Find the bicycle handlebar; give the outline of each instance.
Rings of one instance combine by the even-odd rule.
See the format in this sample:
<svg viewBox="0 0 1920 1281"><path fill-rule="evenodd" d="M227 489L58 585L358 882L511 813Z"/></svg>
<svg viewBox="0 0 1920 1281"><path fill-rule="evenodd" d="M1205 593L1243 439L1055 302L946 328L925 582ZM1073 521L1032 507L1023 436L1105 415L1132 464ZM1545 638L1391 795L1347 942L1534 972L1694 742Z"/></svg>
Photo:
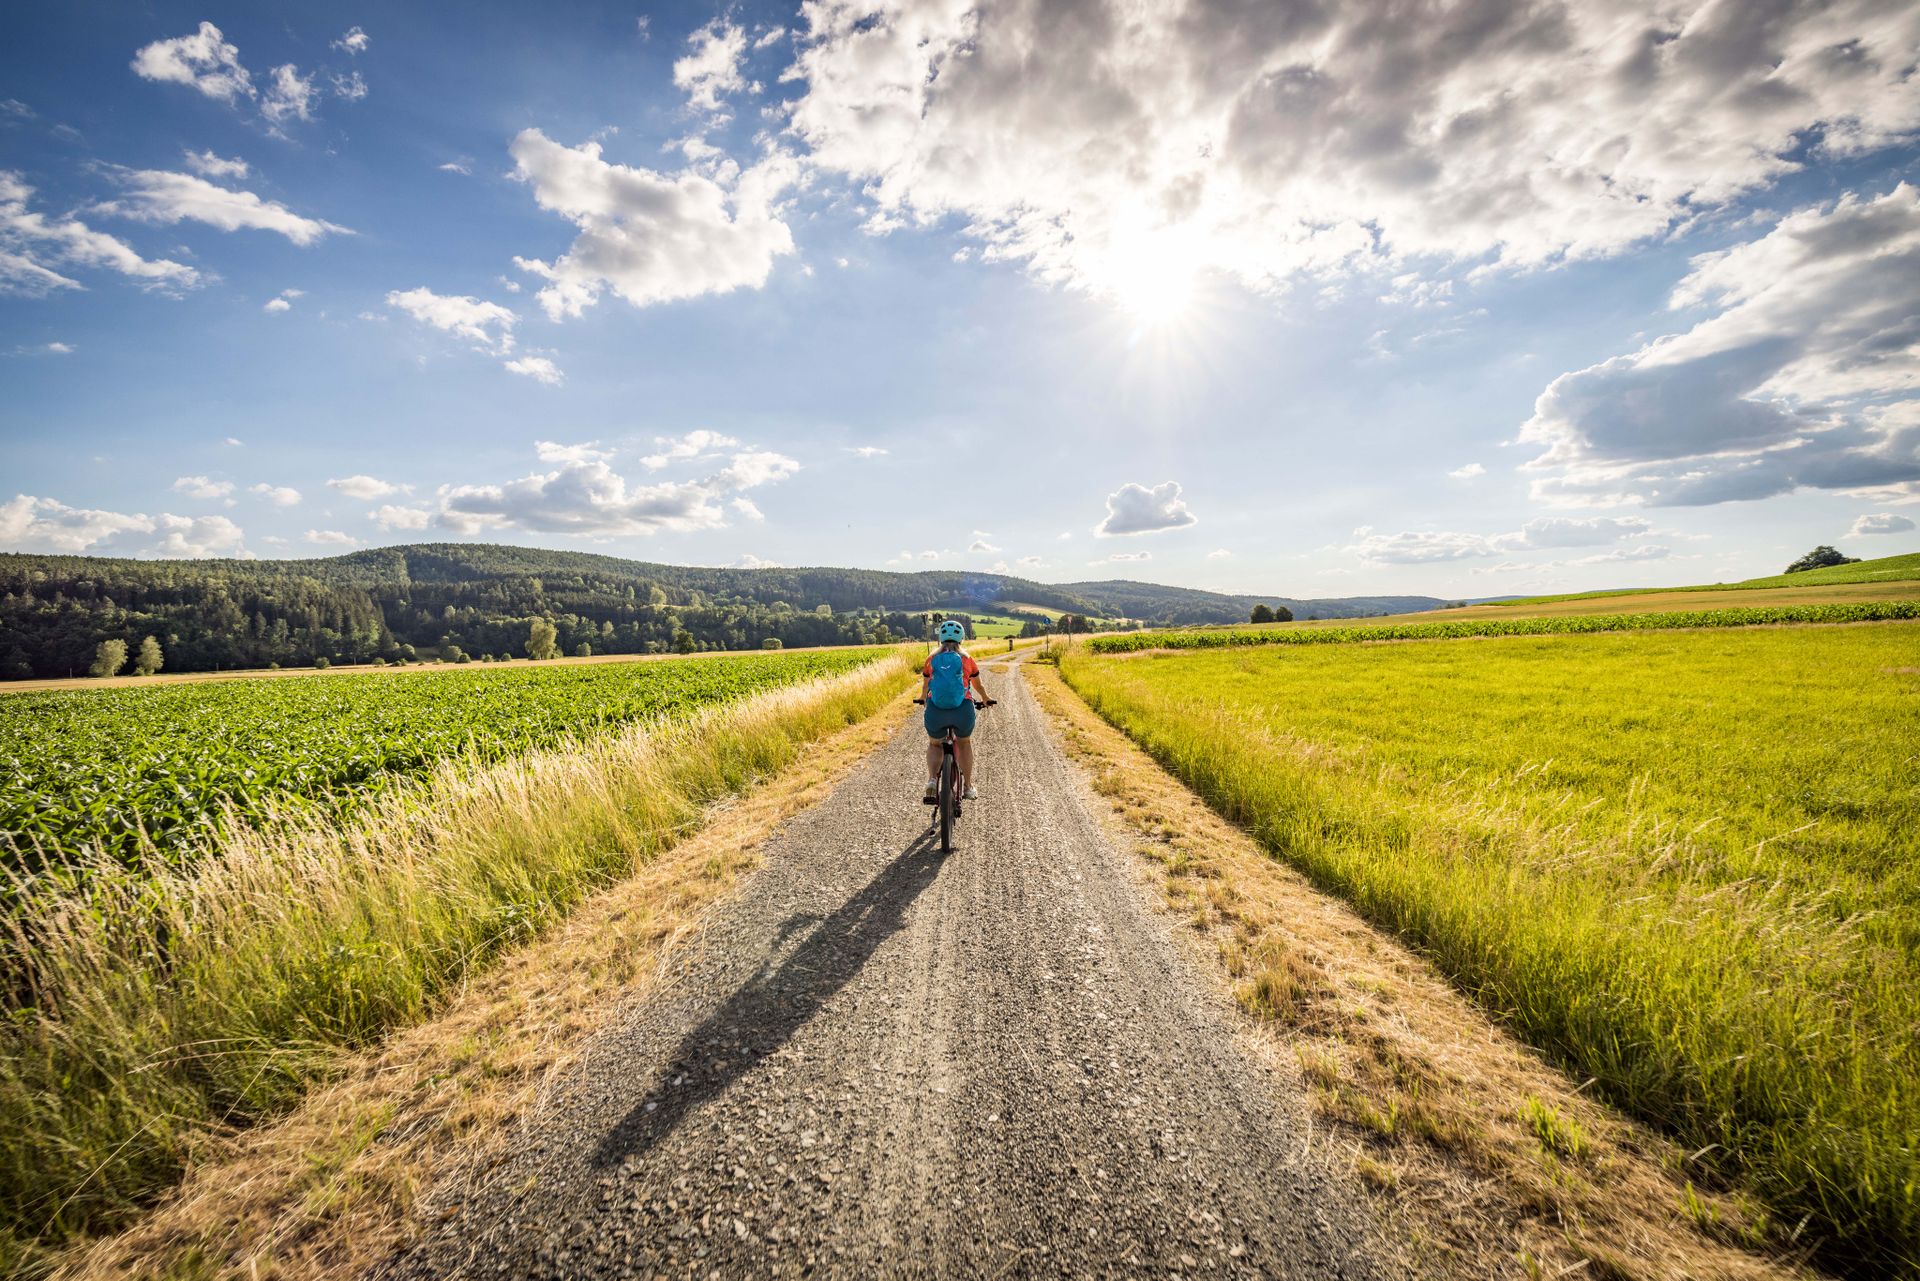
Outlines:
<svg viewBox="0 0 1920 1281"><path fill-rule="evenodd" d="M984 701L969 700L977 710L984 710L991 706L997 705L997 700L989 699ZM926 700L921 698L915 698L912 702L916 705L925 705Z"/></svg>

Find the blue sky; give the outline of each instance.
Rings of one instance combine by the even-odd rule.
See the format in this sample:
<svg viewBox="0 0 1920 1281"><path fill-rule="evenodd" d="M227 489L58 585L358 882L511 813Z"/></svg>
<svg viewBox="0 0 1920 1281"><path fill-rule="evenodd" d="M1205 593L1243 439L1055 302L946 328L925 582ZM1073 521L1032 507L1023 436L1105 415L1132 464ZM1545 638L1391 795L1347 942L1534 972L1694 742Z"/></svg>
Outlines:
<svg viewBox="0 0 1920 1281"><path fill-rule="evenodd" d="M1112 576L1297 596L1410 591L1452 596L1725 579L1772 571L1818 541L1865 557L1920 546L1920 201L1915 195L1920 22L1906 5L1688 6L1437 4L1425 30L1398 30L1363 3L1329 13L1219 0L1131 13L1097 0L823 2L816 5L652 6L370 6L62 4L17 11L0 64L1 549L296 557L447 537L579 548L674 562L989 569L1058 581Z"/></svg>

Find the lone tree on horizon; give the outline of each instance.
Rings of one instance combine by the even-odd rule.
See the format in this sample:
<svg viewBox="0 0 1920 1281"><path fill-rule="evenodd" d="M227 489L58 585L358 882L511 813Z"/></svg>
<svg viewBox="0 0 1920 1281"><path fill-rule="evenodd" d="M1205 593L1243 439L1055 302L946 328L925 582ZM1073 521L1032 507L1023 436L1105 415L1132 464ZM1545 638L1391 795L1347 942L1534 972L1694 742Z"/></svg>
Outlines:
<svg viewBox="0 0 1920 1281"><path fill-rule="evenodd" d="M127 662L127 647L124 639L114 638L101 641L96 650L96 655L89 669L90 675L97 677L110 677L120 672Z"/></svg>
<svg viewBox="0 0 1920 1281"><path fill-rule="evenodd" d="M161 670L164 661L161 647L156 637L150 635L143 640L133 666L133 674L142 676L153 674Z"/></svg>
<svg viewBox="0 0 1920 1281"><path fill-rule="evenodd" d="M1859 558L1846 556L1830 545L1820 545L1788 566L1785 571L1789 574L1815 569L1859 562Z"/></svg>
<svg viewBox="0 0 1920 1281"><path fill-rule="evenodd" d="M554 624L548 620L538 618L531 621L527 650L528 658L535 660L545 660L560 657L560 651L557 641L557 630Z"/></svg>

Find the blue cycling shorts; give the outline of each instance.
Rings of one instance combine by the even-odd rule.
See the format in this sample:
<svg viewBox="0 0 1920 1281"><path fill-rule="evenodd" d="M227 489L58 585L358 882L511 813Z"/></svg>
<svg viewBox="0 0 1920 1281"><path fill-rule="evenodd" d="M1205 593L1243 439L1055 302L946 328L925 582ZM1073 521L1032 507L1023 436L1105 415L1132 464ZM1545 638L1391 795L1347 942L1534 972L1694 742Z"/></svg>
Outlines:
<svg viewBox="0 0 1920 1281"><path fill-rule="evenodd" d="M969 738L974 730L978 713L971 700L956 708L940 708L929 703L925 709L923 720L928 736L933 739L941 739L949 727L953 728L960 739Z"/></svg>

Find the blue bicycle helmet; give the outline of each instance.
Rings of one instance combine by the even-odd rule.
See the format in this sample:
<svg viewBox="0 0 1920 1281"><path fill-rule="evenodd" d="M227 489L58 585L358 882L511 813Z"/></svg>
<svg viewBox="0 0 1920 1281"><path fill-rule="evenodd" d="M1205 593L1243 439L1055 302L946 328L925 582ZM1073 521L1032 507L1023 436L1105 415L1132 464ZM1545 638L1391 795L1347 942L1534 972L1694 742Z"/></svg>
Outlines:
<svg viewBox="0 0 1920 1281"><path fill-rule="evenodd" d="M959 642L965 639L965 630L962 624L954 620L946 620L941 623L937 630L937 637L943 643L948 641Z"/></svg>

